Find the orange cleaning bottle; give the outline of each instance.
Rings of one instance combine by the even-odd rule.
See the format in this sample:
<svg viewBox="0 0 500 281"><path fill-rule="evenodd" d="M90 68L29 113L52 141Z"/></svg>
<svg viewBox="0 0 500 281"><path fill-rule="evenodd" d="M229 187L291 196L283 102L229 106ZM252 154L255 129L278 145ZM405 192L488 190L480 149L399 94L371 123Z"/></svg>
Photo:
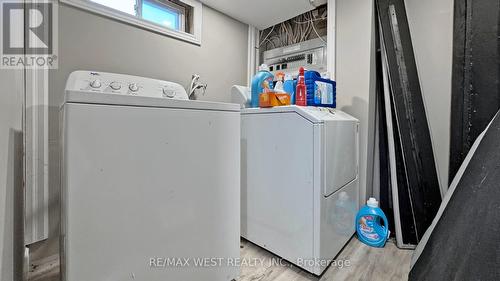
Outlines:
<svg viewBox="0 0 500 281"><path fill-rule="evenodd" d="M296 101L296 105L301 106L306 106L307 104L307 94L306 87L304 79L304 68L300 66L299 73L298 81L297 83L295 97Z"/></svg>

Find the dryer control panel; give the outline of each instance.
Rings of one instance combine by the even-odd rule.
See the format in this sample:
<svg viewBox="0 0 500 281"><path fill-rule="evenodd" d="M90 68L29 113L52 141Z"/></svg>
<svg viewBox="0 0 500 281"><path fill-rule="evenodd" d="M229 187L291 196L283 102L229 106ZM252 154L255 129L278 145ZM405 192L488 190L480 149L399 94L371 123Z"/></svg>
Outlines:
<svg viewBox="0 0 500 281"><path fill-rule="evenodd" d="M75 71L69 76L66 86L66 91L72 91L109 94L126 95L146 97L152 97L168 99L188 100L188 96L185 89L177 83L130 75L89 71Z"/></svg>

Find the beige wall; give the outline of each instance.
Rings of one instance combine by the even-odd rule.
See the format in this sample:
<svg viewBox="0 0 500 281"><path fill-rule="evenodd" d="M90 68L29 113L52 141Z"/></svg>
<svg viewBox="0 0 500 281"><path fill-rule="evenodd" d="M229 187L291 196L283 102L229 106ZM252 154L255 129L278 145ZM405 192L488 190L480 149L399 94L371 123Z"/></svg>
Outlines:
<svg viewBox="0 0 500 281"><path fill-rule="evenodd" d="M453 31L453 0L406 0L406 8L418 72L429 124L438 173L443 194L447 190L448 184L449 150L450 134L451 87L452 63Z"/></svg>
<svg viewBox="0 0 500 281"><path fill-rule="evenodd" d="M372 159L374 147L375 74L374 59L374 29L375 19L373 13L375 8L372 1L356 0L337 0L337 87L338 108L358 118L361 122L360 135L360 169L361 201L372 194ZM433 146L442 192L447 189L448 177L449 154L452 52L453 24L453 0L406 0L406 6L409 24L422 91L432 139Z"/></svg>
<svg viewBox="0 0 500 281"><path fill-rule="evenodd" d="M59 189L59 144L58 140L59 124L59 107L63 101L65 84L68 76L73 70L89 70L122 73L177 82L184 86L188 86L192 73L201 75L200 81L208 84L206 95L199 99L226 102L230 101L230 87L235 84L245 84L247 79L247 34L248 26L205 6L203 8L202 45L198 46L171 38L66 5L61 3L59 13L59 69L49 71L49 102L51 106L49 117L49 158L50 212L50 218L57 218ZM49 220L50 236L54 238L58 230L58 219Z"/></svg>
<svg viewBox="0 0 500 281"><path fill-rule="evenodd" d="M20 280L18 274L22 268L19 268L23 253L22 212L22 179L23 175L22 170L22 116L23 96L22 77L20 71L8 70L0 70L0 85L2 85L0 92L0 280L4 281ZM20 256L21 260L17 260Z"/></svg>
<svg viewBox="0 0 500 281"><path fill-rule="evenodd" d="M360 181L360 202L364 202L366 197L372 195L373 162L375 109L375 61L374 6L373 1L359 0L337 0L336 60L337 104L339 109L346 112L359 119L360 123L360 165L359 169Z"/></svg>

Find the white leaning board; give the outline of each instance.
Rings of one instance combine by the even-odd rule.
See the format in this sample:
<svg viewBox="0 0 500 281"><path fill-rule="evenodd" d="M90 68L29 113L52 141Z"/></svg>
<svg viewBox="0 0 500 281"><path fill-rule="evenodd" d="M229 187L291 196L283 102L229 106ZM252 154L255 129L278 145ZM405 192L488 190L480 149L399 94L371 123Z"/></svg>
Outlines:
<svg viewBox="0 0 500 281"><path fill-rule="evenodd" d="M354 233L354 220L358 205L359 190L358 175L358 121L343 112L288 106L268 109L243 109L242 114L242 137L241 142L242 158L241 223L242 237L319 276ZM310 261L326 261L322 264L311 264Z"/></svg>

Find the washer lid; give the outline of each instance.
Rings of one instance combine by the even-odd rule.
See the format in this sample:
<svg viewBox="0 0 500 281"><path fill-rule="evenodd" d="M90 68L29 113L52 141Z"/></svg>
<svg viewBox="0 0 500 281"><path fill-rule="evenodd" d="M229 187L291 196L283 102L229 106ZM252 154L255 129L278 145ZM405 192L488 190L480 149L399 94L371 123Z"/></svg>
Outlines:
<svg viewBox="0 0 500 281"><path fill-rule="evenodd" d="M300 115L306 119L313 123L323 123L329 121L339 121L343 120L348 121L358 121L357 119L339 110L331 108L321 107L315 107L309 106L307 107L292 105L288 106L280 106L268 108L246 108L241 110L241 114L277 114L290 112L294 112Z"/></svg>
<svg viewBox="0 0 500 281"><path fill-rule="evenodd" d="M108 105L138 106L147 107L176 108L191 109L225 111L229 111L240 112L240 105L237 104L201 101L189 100L166 99L157 97L137 96L106 93L92 93L81 91L66 91L65 100L63 105L67 103L99 104Z"/></svg>
<svg viewBox="0 0 500 281"><path fill-rule="evenodd" d="M68 78L66 85L65 96L65 103L75 103L98 104L116 105L179 108L230 111L239 111L240 106L235 104L199 101L189 100L185 89L180 85L173 82L141 77L122 74L90 71L74 71Z"/></svg>

